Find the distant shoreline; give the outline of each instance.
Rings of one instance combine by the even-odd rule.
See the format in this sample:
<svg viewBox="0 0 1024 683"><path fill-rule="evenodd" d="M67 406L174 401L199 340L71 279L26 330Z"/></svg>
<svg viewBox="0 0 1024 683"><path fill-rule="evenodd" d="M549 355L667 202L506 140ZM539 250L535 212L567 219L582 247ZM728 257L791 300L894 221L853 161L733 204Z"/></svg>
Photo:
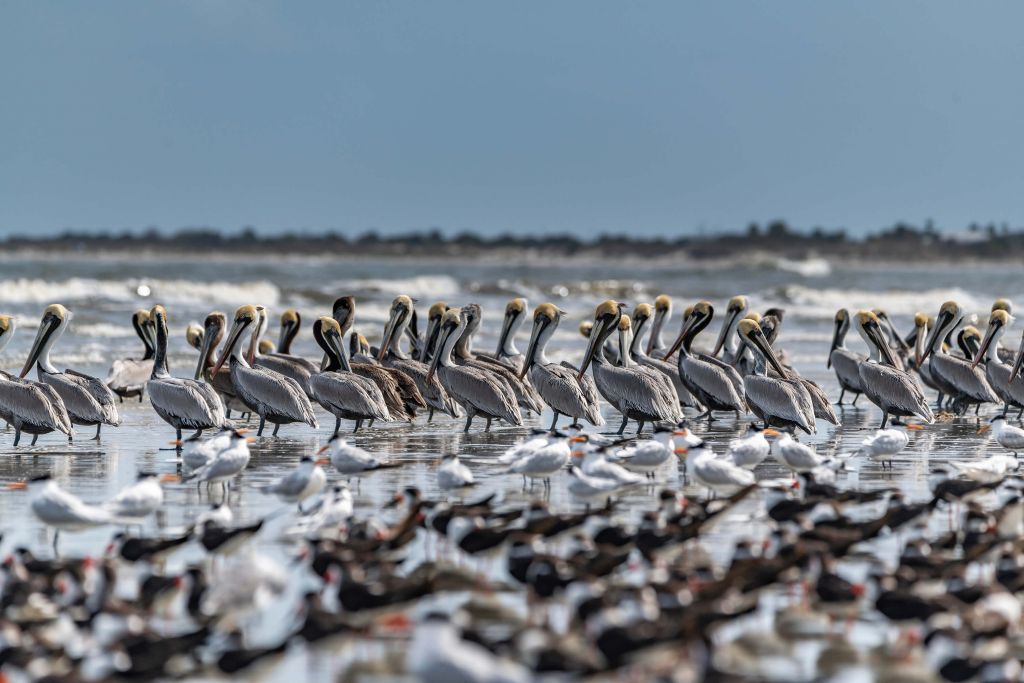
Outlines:
<svg viewBox="0 0 1024 683"><path fill-rule="evenodd" d="M903 225L861 238L848 237L842 230L799 232L778 221L763 227L752 225L745 232L704 236L682 236L676 239L635 237L615 235L583 240L572 236L522 237L511 236L483 237L467 233L450 237L431 231L384 236L371 232L354 238L336 233L261 235L250 230L232 234L203 229L186 229L168 235L154 231L135 233L68 232L48 237L11 236L0 243L0 256L96 256L156 258L173 256L217 260L235 257L404 258L444 260L454 257L474 257L486 262L543 262L633 260L653 263L686 262L761 265L773 260L792 260L797 271L819 258L838 264L844 262L913 265L941 262L994 262L1021 263L1024 258L1024 233L993 226L973 226L965 232L950 234Z"/></svg>

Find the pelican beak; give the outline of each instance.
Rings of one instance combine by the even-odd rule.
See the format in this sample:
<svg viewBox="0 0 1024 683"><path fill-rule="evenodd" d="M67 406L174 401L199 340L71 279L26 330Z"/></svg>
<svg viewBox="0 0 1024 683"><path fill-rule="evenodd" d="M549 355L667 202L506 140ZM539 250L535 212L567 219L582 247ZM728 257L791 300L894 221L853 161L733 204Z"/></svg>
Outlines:
<svg viewBox="0 0 1024 683"><path fill-rule="evenodd" d="M651 354L657 341L657 339L664 324L666 315L664 310L656 310L654 315L650 332L647 344L646 352L649 356Z"/></svg>
<svg viewBox="0 0 1024 683"><path fill-rule="evenodd" d="M162 483L168 483L179 482L180 478L177 474L167 473L160 475L159 480Z"/></svg>
<svg viewBox="0 0 1024 683"><path fill-rule="evenodd" d="M292 337L292 330L296 327L297 323L294 319L290 318L286 321L286 324L282 325L279 335L278 348L286 348L288 340Z"/></svg>
<svg viewBox="0 0 1024 683"><path fill-rule="evenodd" d="M924 362L931 353L936 341L945 337L946 332L946 328L952 320L952 316L946 311L942 311L936 321L926 342L924 352L921 357L919 364Z"/></svg>
<svg viewBox="0 0 1024 683"><path fill-rule="evenodd" d="M199 381L202 377L203 371L205 369L207 359L211 351L211 347L213 343L214 337L213 325L206 327L204 332L200 349L199 359L195 370L194 379Z"/></svg>
<svg viewBox="0 0 1024 683"><path fill-rule="evenodd" d="M223 365L231 355L235 346L245 329L250 323L247 321L241 321L236 320L233 325L222 353L211 373L211 377L216 376Z"/></svg>
<svg viewBox="0 0 1024 683"><path fill-rule="evenodd" d="M536 318L534 323L521 372L519 374L519 378L523 379L534 363L534 356L541 334L546 327L550 324L550 320L544 314Z"/></svg>
<svg viewBox="0 0 1024 683"><path fill-rule="evenodd" d="M438 341L427 372L426 381L428 384L432 381L448 340L451 336L458 326L450 323L445 323L437 326L436 334L438 335Z"/></svg>
<svg viewBox="0 0 1024 683"><path fill-rule="evenodd" d="M779 374L783 378L789 378L789 373L779 362L767 340L758 328L749 335L748 340L753 345L758 348L765 358Z"/></svg>
<svg viewBox="0 0 1024 683"><path fill-rule="evenodd" d="M62 321L55 315L49 313L43 318L25 364L18 377L24 378L38 359L46 345L53 335L60 327Z"/></svg>
<svg viewBox="0 0 1024 683"><path fill-rule="evenodd" d="M891 367L896 367L895 357L893 357L892 350L889 346L881 330L879 325L872 321L863 327L868 336L876 346L884 359Z"/></svg>
<svg viewBox="0 0 1024 683"><path fill-rule="evenodd" d="M1024 333L1022 333L1021 343L1020 343L1014 364L1011 370L1010 379L1011 381L1017 377L1021 369L1022 365L1024 365Z"/></svg>
<svg viewBox="0 0 1024 683"><path fill-rule="evenodd" d="M675 353L682 345L688 333L696 323L701 316L699 313L692 313L688 320L685 320L678 336L666 354L666 358Z"/></svg>
<svg viewBox="0 0 1024 683"><path fill-rule="evenodd" d="M607 315L595 319L594 327L588 340L588 345L577 376L577 380L582 380L596 352L600 350L611 331L618 323L619 316Z"/></svg>
<svg viewBox="0 0 1024 683"><path fill-rule="evenodd" d="M984 357L989 347L994 340L996 332L1002 327L1002 323L997 319L994 318L989 325L986 334L972 363L971 368L975 369Z"/></svg>
<svg viewBox="0 0 1024 683"><path fill-rule="evenodd" d="M839 319L835 320L833 336L827 359L826 368L831 368L831 355L839 347L839 339L843 325L843 320Z"/></svg>
<svg viewBox="0 0 1024 683"><path fill-rule="evenodd" d="M384 329L377 358L379 361L383 361L386 357L387 352L397 329L399 310L393 308Z"/></svg>
<svg viewBox="0 0 1024 683"><path fill-rule="evenodd" d="M505 314L501 331L499 335L497 349L496 357L500 357L502 350L505 348L507 339L517 318L520 314L513 310L508 310Z"/></svg>
<svg viewBox="0 0 1024 683"><path fill-rule="evenodd" d="M331 354L337 358L342 369L346 372L351 372L351 366L346 352L344 343L339 334L334 329L323 335L324 339L328 346L331 350Z"/></svg>
<svg viewBox="0 0 1024 683"><path fill-rule="evenodd" d="M6 485L6 489L11 490L23 490L27 489L28 485L25 481L16 481L10 483Z"/></svg>
<svg viewBox="0 0 1024 683"><path fill-rule="evenodd" d="M725 318L714 348L710 356L717 357L722 349L733 326L737 320L741 310L738 308L733 308Z"/></svg>

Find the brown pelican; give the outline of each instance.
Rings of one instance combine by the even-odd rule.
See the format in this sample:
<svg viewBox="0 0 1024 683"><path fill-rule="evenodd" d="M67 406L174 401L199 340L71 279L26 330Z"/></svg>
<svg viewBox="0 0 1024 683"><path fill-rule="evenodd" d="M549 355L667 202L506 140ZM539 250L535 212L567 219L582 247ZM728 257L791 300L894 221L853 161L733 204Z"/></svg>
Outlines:
<svg viewBox="0 0 1024 683"><path fill-rule="evenodd" d="M970 361L965 358L958 358L942 350L942 340L960 325L964 317L961 307L954 301L947 301L941 307L934 326L925 345L925 349L920 364L930 357L930 368L933 379L944 389L944 393L954 397L956 406L961 413L969 403L977 403L1000 402L999 398L989 385L983 370L972 366Z"/></svg>
<svg viewBox="0 0 1024 683"><path fill-rule="evenodd" d="M566 363L556 364L549 361L545 354L546 347L558 326L564 313L551 303L544 303L535 310L533 328L520 376L529 376L531 383L554 414L550 429L554 431L560 414L571 416L576 423L581 416L595 426L602 426L605 422L601 414L597 389L592 378L585 375L579 376L577 369Z"/></svg>
<svg viewBox="0 0 1024 683"><path fill-rule="evenodd" d="M186 340L189 345L198 351L201 350L203 342L204 328L196 323L190 323L186 329Z"/></svg>
<svg viewBox="0 0 1024 683"><path fill-rule="evenodd" d="M721 357L724 362L734 365L742 351L742 345L737 343L736 335L739 323L746 315L749 309L747 296L738 295L731 298L727 305L726 312L718 338L710 355L717 358L724 347L724 353Z"/></svg>
<svg viewBox="0 0 1024 683"><path fill-rule="evenodd" d="M481 370L495 374L500 380L506 382L515 395L520 409L539 413L543 411L544 403L534 388L520 379L510 367L491 358L477 356L472 349L472 340L481 323L481 307L477 304L469 304L462 307L461 312L464 327L453 351L453 357L457 363L474 366Z"/></svg>
<svg viewBox="0 0 1024 683"><path fill-rule="evenodd" d="M263 354L261 348L263 341L262 337L268 327L268 320L265 308L261 306L256 306L259 318L250 343L250 363L258 367L264 367L295 380L308 396L312 397L309 381L311 376L320 369L309 360L296 356L286 354L274 353ZM285 325L285 316L282 316L282 327L281 336L285 335L288 329ZM298 314L291 310L294 315L294 322L288 321L293 325L298 325ZM297 327L292 327L295 331L292 335L297 334Z"/></svg>
<svg viewBox="0 0 1024 683"><path fill-rule="evenodd" d="M71 437L73 433L72 423L61 398L50 385L26 379L20 379L0 370L0 418L15 428L14 447L19 445L22 432L33 434L32 445L35 445L38 435L59 431ZM10 342L16 328L15 320L10 316L0 314L0 352Z"/></svg>
<svg viewBox="0 0 1024 683"><path fill-rule="evenodd" d="M120 422L114 394L101 380L69 369L62 373L51 363L49 355L52 346L68 327L73 314L60 304L52 304L45 309L37 335L20 375L22 379L35 364L39 381L52 386L62 399L73 424L97 427L96 436L98 440L103 423L116 427Z"/></svg>
<svg viewBox="0 0 1024 683"><path fill-rule="evenodd" d="M917 312L914 319L915 329L908 338L908 343L914 344L914 352L912 360L914 368L925 385L936 391L938 395L936 404L937 408L941 407L943 400L943 390L932 377L929 365L919 363L919 359L923 356L925 345L930 328L935 321L923 313Z"/></svg>
<svg viewBox="0 0 1024 683"><path fill-rule="evenodd" d="M1000 340L1012 322L1012 316L1003 309L996 309L990 315L987 332L972 362L972 367L977 366L984 359L986 377L991 387L1004 402L1003 416L1012 407L1024 410L1024 379L1015 378L1011 381L1011 366L1000 359Z"/></svg>
<svg viewBox="0 0 1024 683"><path fill-rule="evenodd" d="M847 390L854 395L852 405L855 405L858 398L863 393L859 371L859 364L865 360L866 356L848 350L845 346L845 341L850 325L849 312L845 309L839 309L835 315L833 337L826 367L833 368L841 390L837 405L843 405L843 399Z"/></svg>
<svg viewBox="0 0 1024 683"><path fill-rule="evenodd" d="M620 365L620 360L618 352L618 346L610 340L603 345L602 353L605 360L612 365L616 366ZM593 329L593 322L588 320L583 320L578 327L581 336L585 339L589 339Z"/></svg>
<svg viewBox="0 0 1024 683"><path fill-rule="evenodd" d="M894 352L894 358L897 362L897 367L902 370L906 369L906 363L910 355L910 349L908 345L897 332L886 312L881 309L874 309L873 311L878 318L890 345Z"/></svg>
<svg viewBox="0 0 1024 683"><path fill-rule="evenodd" d="M220 358L211 373L216 376L222 366L230 360L230 375L239 397L260 416L259 437L262 433L267 420L275 425L273 434L276 436L281 424L301 422L317 429L318 425L309 400L297 382L290 378L266 368L250 366L245 357L243 346L245 332L251 334L260 317L255 306L245 304L236 311L232 328L228 335Z"/></svg>
<svg viewBox="0 0 1024 683"><path fill-rule="evenodd" d="M427 364L413 359L400 347L402 334L409 324L414 310L412 298L401 294L393 300L388 320L386 324L377 357L385 367L399 370L414 380L429 410L428 421L432 419L434 412L438 411L454 417L462 417L463 413L457 402L449 395L436 376L427 382L428 368Z"/></svg>
<svg viewBox="0 0 1024 683"><path fill-rule="evenodd" d="M112 365L104 382L121 399L138 396L141 403L145 385L152 373L154 353L153 343L149 333L150 319L149 312L143 309L139 309L132 315L132 326L144 345L144 353L141 359L128 358L115 360Z"/></svg>
<svg viewBox="0 0 1024 683"><path fill-rule="evenodd" d="M334 433L338 433L341 419L355 420L354 431L358 431L364 420L376 420L388 421L392 419L383 396L375 383L371 380L352 373L345 353L340 327L334 319L324 316L314 322L313 331L314 337L328 358L328 363L324 370L311 377L310 384L315 400L336 418Z"/></svg>
<svg viewBox="0 0 1024 683"><path fill-rule="evenodd" d="M515 396L505 382L501 381L492 373L485 372L471 365L459 365L454 362L451 353L467 325L458 311L450 310L443 315L438 328L438 346L428 371L427 380L431 380L436 373L451 396L465 409L467 417L465 428L467 433L475 415L486 417L488 430L492 419L501 419L515 426L522 425L522 418Z"/></svg>
<svg viewBox="0 0 1024 683"><path fill-rule="evenodd" d="M655 312L648 343L646 351L649 356L656 359L663 359L671 355L665 352L669 349L663 338L663 331L672 313L672 298L664 293L655 298Z"/></svg>
<svg viewBox="0 0 1024 683"><path fill-rule="evenodd" d="M634 339L632 328L632 321L629 315L623 314L620 318L618 325L618 338L622 363L620 367L625 368L633 368L646 373L656 382L661 384L665 393L674 396L677 404L681 404L671 377L665 374L658 369L647 365L638 365L634 363L629 350L633 345Z"/></svg>
<svg viewBox="0 0 1024 683"><path fill-rule="evenodd" d="M524 360L524 357L515 346L515 336L526 320L528 303L526 298L513 298L506 306L502 328L499 336L494 358L507 363L515 368L521 367Z"/></svg>
<svg viewBox="0 0 1024 683"><path fill-rule="evenodd" d="M420 350L420 354L416 359L426 363L430 361L435 350L439 329L440 321L444 314L449 308L445 302L441 301L433 303L428 311L428 320Z"/></svg>
<svg viewBox="0 0 1024 683"><path fill-rule="evenodd" d="M383 367L373 362L363 362L350 364L353 372L372 380L377 384L386 401L389 412L395 420L412 422L418 409L428 407L413 378L396 369ZM343 337L348 334L355 321L355 299L349 295L336 299L332 310L334 319L339 323Z"/></svg>
<svg viewBox="0 0 1024 683"><path fill-rule="evenodd" d="M170 375L167 360L167 343L168 339L167 314L162 305L153 306L149 316L155 328L155 356L151 376L146 385L151 404L158 415L176 429L178 442L182 437L182 429L201 431L207 429L229 426L221 399L213 386L196 379L177 378Z"/></svg>
<svg viewBox="0 0 1024 683"><path fill-rule="evenodd" d="M855 315L855 327L868 346L870 353L868 360L861 362L859 368L863 393L884 412L880 428L884 429L890 415L897 417L915 416L929 423L934 422L934 416L926 401L922 388L913 375L896 367L894 357L877 316L870 311L862 310Z"/></svg>
<svg viewBox="0 0 1024 683"><path fill-rule="evenodd" d="M608 299L598 306L595 312L594 324L578 377L582 378L588 367L592 364L592 374L599 392L624 416L618 433L623 433L629 418L638 421L638 433L646 422L670 421L675 424L682 420L683 414L674 391L669 391L671 385L657 380L648 370L634 367L615 367L609 364L598 351L617 329L624 305Z"/></svg>
<svg viewBox="0 0 1024 683"><path fill-rule="evenodd" d="M198 336L201 341L199 357L194 375L194 379L198 380L203 379L212 386L220 397L225 408L226 417L230 419L232 411L238 411L243 415L250 412L250 409L239 397L229 373L212 374L215 363L214 354L225 334L227 326L225 313L214 311L205 318L203 332Z"/></svg>
<svg viewBox="0 0 1024 683"><path fill-rule="evenodd" d="M808 391L799 379L790 379L786 370L777 359L758 323L745 319L738 322L738 334L755 352L755 371L745 376L743 381L746 401L749 408L769 426L801 429L809 434L816 431L814 411ZM774 368L778 376L770 377L767 372L768 364Z"/></svg>
<svg viewBox="0 0 1024 683"><path fill-rule="evenodd" d="M647 324L651 319L653 310L650 304L642 303L636 306L632 314L633 330L633 338L628 350L629 357L639 365L652 368L667 376L673 384L681 405L697 408L701 408L700 404L693 396L682 382L676 366L670 362L660 359L651 358L644 350L643 337L647 330Z"/></svg>
<svg viewBox="0 0 1024 683"><path fill-rule="evenodd" d="M1013 308L1012 303L1009 299L1003 298L999 298L994 301L989 312L992 313L1001 310L1012 316ZM1005 347L1001 345L997 347L997 353L1001 361L1008 365L1012 365L1015 359L1015 351L1011 348Z"/></svg>
<svg viewBox="0 0 1024 683"><path fill-rule="evenodd" d="M693 396L706 408L706 417L711 420L713 411L734 411L738 413L747 409L742 378L732 366L705 354L692 354L691 347L694 337L710 324L714 314L713 306L708 301L700 301L685 315L681 332L666 355L670 356L679 349L677 364L680 377Z"/></svg>

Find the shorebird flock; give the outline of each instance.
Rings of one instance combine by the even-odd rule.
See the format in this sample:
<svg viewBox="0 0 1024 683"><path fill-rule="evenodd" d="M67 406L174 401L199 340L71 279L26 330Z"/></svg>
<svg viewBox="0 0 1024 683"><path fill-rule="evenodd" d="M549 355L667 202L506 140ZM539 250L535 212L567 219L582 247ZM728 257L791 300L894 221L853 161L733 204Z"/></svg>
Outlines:
<svg viewBox="0 0 1024 683"><path fill-rule="evenodd" d="M388 639L405 643L396 653L352 664L376 675L410 675L424 681L514 681L606 675L647 680L837 680L859 668L878 680L1021 681L1024 656L1021 592L1024 588L1024 484L1016 472L1024 431L1013 423L1024 413L1024 335L1016 351L1000 342L1014 321L1010 301L996 300L984 325L952 300L916 317L910 334L901 334L883 310L836 311L828 365L836 375L838 399L796 371L779 345L785 311L752 311L745 295L728 300L714 344L695 350L694 341L714 320L715 306L703 300L686 307L677 336L670 336L673 301L663 294L651 305L604 301L579 328L586 347L580 364L548 358L548 345L566 313L550 302L536 307L524 354L516 339L530 312L524 298L508 302L494 353L473 349L483 317L479 306L430 305L422 334L414 300L395 297L376 348L354 328L356 301L343 296L308 328L324 354L315 362L290 352L303 320L295 309L282 313L277 345L265 339L269 311L260 305L243 305L231 317L214 311L185 335L199 355L191 377L172 376L168 362L168 312L161 304L131 316L144 354L114 361L105 380L54 366L49 354L73 318L64 305L48 305L20 375L0 375L0 415L13 429L13 446L55 432L75 440L77 427L118 427L124 400L146 401L175 434L176 472L145 472L110 501L87 504L46 474L7 483L10 492L28 488L32 514L54 531L52 558L16 547L0 568L0 674L28 680L149 680L247 672L277 662L297 641L338 650L347 640ZM495 421L521 429L518 441L486 467L471 468L454 452L440 453L434 471L438 499L411 487L395 492L389 510L358 513L359 480L404 464L374 450L367 431L382 423L437 420L489 431ZM851 462L867 457L886 466L923 430L954 419L973 424L979 440L995 439L997 453L951 462L929 474L929 497L911 501L897 487L848 488L839 483ZM318 430L324 413L335 421L323 447L296 455L293 469L259 490L281 501L269 518L237 522L230 507L230 484L250 466L250 444L297 422ZM878 428L848 453L823 454L800 436L840 427L848 396L854 406L862 395L879 411ZM146 535L146 522L162 508L166 486L199 486L211 503L177 534ZM59 534L99 527L115 530L109 546L95 557L61 558ZM250 622L294 596L294 583L306 586L274 642L254 642ZM295 566L287 568L256 550L254 541L275 516L288 518L281 537ZM727 563L715 562L704 544L727 519L745 520ZM714 420L743 423L745 431L717 454L705 436ZM521 482L530 503L511 504L489 478ZM547 502L552 485L563 485L576 506L558 511ZM624 509L618 501L629 490L650 494L646 509ZM198 544L203 560L175 569L174 555ZM0 351L15 332L15 319L0 315ZM867 347L865 353L846 347L851 325ZM606 431L602 402L622 419ZM681 479L690 496L665 485Z"/></svg>

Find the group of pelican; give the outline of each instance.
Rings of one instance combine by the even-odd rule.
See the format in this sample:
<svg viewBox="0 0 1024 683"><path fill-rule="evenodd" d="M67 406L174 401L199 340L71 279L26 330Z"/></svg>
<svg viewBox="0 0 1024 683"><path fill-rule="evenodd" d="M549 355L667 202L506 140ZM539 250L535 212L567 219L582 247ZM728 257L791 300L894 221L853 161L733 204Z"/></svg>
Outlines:
<svg viewBox="0 0 1024 683"><path fill-rule="evenodd" d="M130 322L143 345L141 358L115 360L105 381L70 369L58 371L49 354L72 320L72 313L58 303L45 308L33 345L19 375L0 374L0 417L15 428L15 446L24 432L33 436L58 431L72 437L74 425L96 427L120 425L117 401L147 395L156 413L181 434L231 426L232 411L258 416L260 435L269 422L275 435L283 424L301 423L318 428L314 403L335 417L334 433L349 419L357 432L366 423L414 420L420 410L464 419L467 432L476 418L521 426L524 414L553 411L552 431L562 416L603 426L600 397L621 415L620 435L632 419L640 432L646 424L680 423L687 407L712 420L717 412L752 413L768 427L813 433L818 419L838 426L840 420L821 386L799 375L775 346L784 315L781 309L753 312L745 295L731 298L711 352L695 351L694 339L713 322L715 307L706 300L686 307L678 334L670 345L665 337L674 304L667 294L632 308L612 300L602 302L580 331L589 339L580 366L548 358L549 343L566 313L550 302L535 308L526 353L519 352L515 336L529 317L526 299L516 298L507 304L495 352L476 351L473 343L483 318L479 304L451 307L441 301L429 307L424 334L420 334L414 299L402 294L394 299L376 349L355 329L356 305L353 296L338 297L329 314L316 317L310 330L323 355L319 363L292 354L292 344L302 328L302 317L292 308L281 313L277 346L265 339L269 317L263 305L242 305L231 318L216 310L186 332L188 342L200 352L192 377L172 377L168 365L168 311L161 305L134 313ZM862 393L881 410L883 428L890 418L914 417L930 423L936 417L924 394L924 385L938 392L936 407L960 411L990 403L1024 411L1024 380L1020 375L1024 338L1016 354L1000 342L1013 320L1009 301L1000 299L993 305L984 336L968 322L961 305L945 302L934 318L918 313L913 332L903 339L883 311L837 311L828 362L840 385L839 406L848 393L855 403ZM847 349L845 340L852 325L868 347L866 355ZM0 351L16 330L14 318L0 315ZM35 366L37 380L25 377Z"/></svg>

